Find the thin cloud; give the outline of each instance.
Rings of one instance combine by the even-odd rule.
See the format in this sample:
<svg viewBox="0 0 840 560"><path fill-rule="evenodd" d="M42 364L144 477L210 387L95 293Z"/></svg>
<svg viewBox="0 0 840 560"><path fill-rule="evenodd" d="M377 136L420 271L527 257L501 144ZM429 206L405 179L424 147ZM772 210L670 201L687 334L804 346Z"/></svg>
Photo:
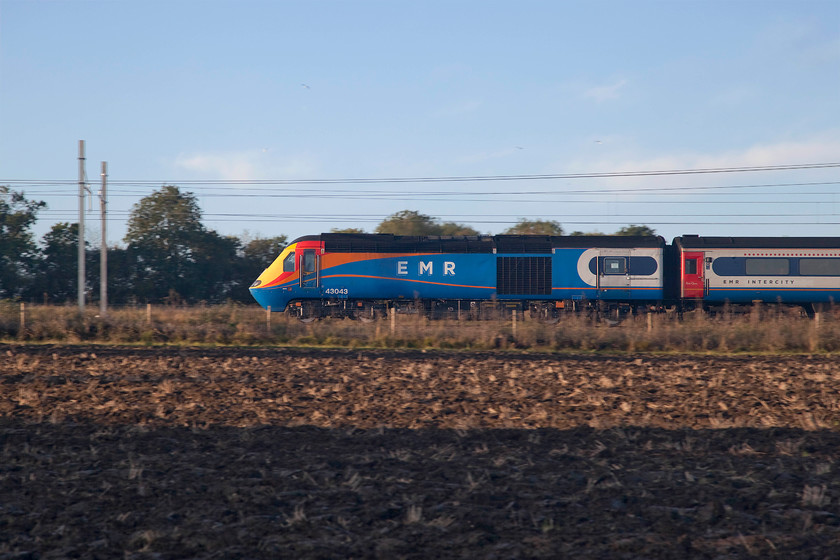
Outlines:
<svg viewBox="0 0 840 560"><path fill-rule="evenodd" d="M840 39L831 30L826 34L823 30L821 25L803 21L779 21L767 28L759 37L756 48L763 52L768 52L791 57L804 64L829 64L840 59Z"/></svg>
<svg viewBox="0 0 840 560"><path fill-rule="evenodd" d="M177 170L190 172L203 177L224 180L236 180L241 181L279 177L302 178L314 176L315 167L309 159L303 156L286 157L279 160L273 157L270 150L265 149L258 150L181 154L174 160L174 166Z"/></svg>
<svg viewBox="0 0 840 560"><path fill-rule="evenodd" d="M723 90L710 98L709 104L718 107L737 107L754 101L757 96L757 92L754 87L745 85L731 87Z"/></svg>
<svg viewBox="0 0 840 560"><path fill-rule="evenodd" d="M624 78L614 83L606 85L593 87L586 89L583 93L584 98L592 99L600 103L606 101L620 98L622 91L628 83Z"/></svg>
<svg viewBox="0 0 840 560"><path fill-rule="evenodd" d="M259 154L248 152L238 152L236 153L224 153L180 155L176 158L175 163L176 168L206 176L227 180L246 180L256 178L257 160Z"/></svg>
<svg viewBox="0 0 840 560"><path fill-rule="evenodd" d="M479 100L467 100L462 102L442 107L432 112L431 116L438 118L450 118L473 113L481 109L483 102Z"/></svg>
<svg viewBox="0 0 840 560"><path fill-rule="evenodd" d="M521 146L510 146L512 147L491 151L485 151L467 154L456 159L456 163L461 164L469 164L471 165L485 163L490 161L514 156L522 152L525 148Z"/></svg>
<svg viewBox="0 0 840 560"><path fill-rule="evenodd" d="M739 150L731 150L719 153L689 153L667 154L651 157L633 157L626 154L609 156L593 160L581 159L568 165L558 166L568 172L607 172L698 169L713 169L836 162L840 161L840 130L834 130L805 140L758 144ZM626 177L603 179L591 182L592 189L607 185L617 188L626 188L629 192L643 184L647 187L667 186L686 186L712 182L715 175L676 175L672 176ZM822 176L829 172L833 178L837 171L809 171L810 176Z"/></svg>

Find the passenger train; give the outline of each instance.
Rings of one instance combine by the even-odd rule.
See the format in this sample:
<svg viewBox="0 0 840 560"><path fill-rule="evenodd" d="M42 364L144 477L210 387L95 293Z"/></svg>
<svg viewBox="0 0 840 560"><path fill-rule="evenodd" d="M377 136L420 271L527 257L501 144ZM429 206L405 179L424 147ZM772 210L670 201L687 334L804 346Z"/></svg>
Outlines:
<svg viewBox="0 0 840 560"><path fill-rule="evenodd" d="M820 238L722 237L680 236L668 245L661 236L559 236L517 235L425 237L378 234L324 234L300 237L291 243L251 286L251 293L260 305L273 311L285 311L305 321L326 317L347 317L368 321L393 309L403 313L423 313L431 317L479 318L496 315L500 309L516 309L549 321L558 319L564 312L586 311L610 314L618 318L629 313L700 309L713 310L725 305L742 306L758 302L796 305L811 313L816 305L840 301L840 237Z"/></svg>

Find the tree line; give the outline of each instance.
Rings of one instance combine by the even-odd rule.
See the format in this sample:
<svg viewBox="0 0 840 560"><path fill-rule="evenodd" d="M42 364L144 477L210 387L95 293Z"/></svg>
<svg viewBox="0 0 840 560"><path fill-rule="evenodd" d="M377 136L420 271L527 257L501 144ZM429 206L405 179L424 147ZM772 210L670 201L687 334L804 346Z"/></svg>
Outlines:
<svg viewBox="0 0 840 560"><path fill-rule="evenodd" d="M403 210L388 217L375 228L375 233L389 233L401 235L482 235L478 231L468 226L452 222L441 222L430 216L411 210ZM566 234L560 222L547 220L529 220L521 217L515 225L503 231L502 234L545 235L561 236ZM641 225L630 225L621 228L613 234L621 236L656 235L655 231L647 226ZM333 229L332 232L365 233L362 229L349 228L351 229ZM573 231L568 235L606 235L599 232L591 232Z"/></svg>
<svg viewBox="0 0 840 560"><path fill-rule="evenodd" d="M237 301L250 302L249 285L279 254L288 241L284 234L272 237L224 236L202 224L202 213L195 194L181 190L176 186L164 186L133 205L122 246L108 247L108 301L115 304L156 303L185 303ZM46 207L45 202L29 200L21 193L0 185L0 299L55 303L73 302L77 296L78 223L56 223L38 242L31 230L37 219L38 211ZM387 217L375 228L375 232L403 235L480 235L478 231L462 224L444 222L412 210L404 210ZM563 227L556 221L523 219L502 233L523 234L564 235ZM90 300L99 300L99 274L100 252L85 242L87 278L86 292ZM618 230L617 235L654 235L654 231L646 226L633 225ZM365 233L362 229L334 229L333 232Z"/></svg>

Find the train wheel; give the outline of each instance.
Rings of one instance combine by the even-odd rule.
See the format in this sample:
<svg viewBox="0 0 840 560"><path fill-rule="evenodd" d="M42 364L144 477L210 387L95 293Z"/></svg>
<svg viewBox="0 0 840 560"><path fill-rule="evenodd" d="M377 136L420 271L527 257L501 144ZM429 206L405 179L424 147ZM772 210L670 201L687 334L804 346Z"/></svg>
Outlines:
<svg viewBox="0 0 840 560"><path fill-rule="evenodd" d="M302 323L311 323L320 319L322 314L321 314L321 307L310 302L303 302L302 306L298 308L298 320Z"/></svg>
<svg viewBox="0 0 840 560"><path fill-rule="evenodd" d="M352 318L360 321L363 323L371 323L375 321L377 317L377 313L375 307L371 304L366 303L360 308L358 308L353 311Z"/></svg>
<svg viewBox="0 0 840 560"><path fill-rule="evenodd" d="M538 305L532 304L529 311L529 316L533 319L535 319L544 324L555 324L559 322L560 316L553 305Z"/></svg>

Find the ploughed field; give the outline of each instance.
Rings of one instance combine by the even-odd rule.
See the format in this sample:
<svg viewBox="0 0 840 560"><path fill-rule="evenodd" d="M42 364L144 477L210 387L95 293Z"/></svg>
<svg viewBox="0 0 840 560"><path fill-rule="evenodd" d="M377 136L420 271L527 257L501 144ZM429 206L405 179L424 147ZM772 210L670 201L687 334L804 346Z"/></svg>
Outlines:
<svg viewBox="0 0 840 560"><path fill-rule="evenodd" d="M526 354L334 350L72 347L5 345L0 354L0 558L498 558L834 558L840 549L840 358L833 356L571 356Z"/></svg>

